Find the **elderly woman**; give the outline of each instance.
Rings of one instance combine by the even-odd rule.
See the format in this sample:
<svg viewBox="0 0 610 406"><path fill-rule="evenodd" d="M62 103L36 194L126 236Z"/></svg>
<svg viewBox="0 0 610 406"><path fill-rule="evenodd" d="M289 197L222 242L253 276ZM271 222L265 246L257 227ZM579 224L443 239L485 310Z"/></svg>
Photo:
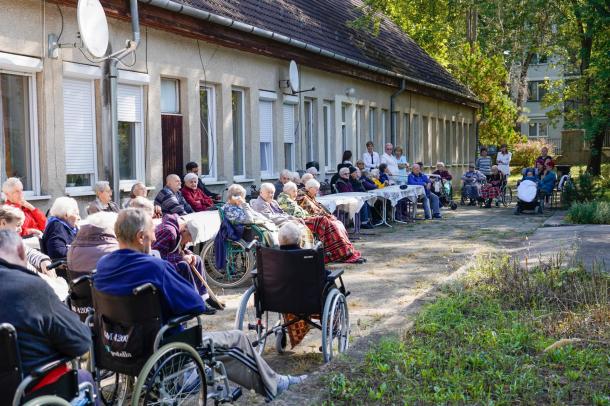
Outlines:
<svg viewBox="0 0 610 406"><path fill-rule="evenodd" d="M147 199L148 194L148 190L143 182L136 182L132 187L130 192L130 196L123 204L123 208L127 208L132 207L131 202L135 199L139 197ZM154 206L153 211L153 218L161 218L162 214L161 207L159 206Z"/></svg>
<svg viewBox="0 0 610 406"><path fill-rule="evenodd" d="M197 175L193 173L187 173L184 177L185 188L184 186L181 191L184 198L195 212L205 211L214 208L214 201L209 197L200 189L198 187L198 183L199 179Z"/></svg>
<svg viewBox="0 0 610 406"><path fill-rule="evenodd" d="M394 178L397 184L407 184L407 179L408 174L407 172L409 168L409 164L405 155L403 155L403 148L400 146L396 146L394 149L394 155L397 163L398 169L398 173L394 174Z"/></svg>
<svg viewBox="0 0 610 406"><path fill-rule="evenodd" d="M444 180L450 181L452 180L452 176L450 172L446 169L445 164L442 162L437 162L436 165L436 169L433 173L433 174L438 175Z"/></svg>
<svg viewBox="0 0 610 406"><path fill-rule="evenodd" d="M502 183L504 182L504 177L503 173L499 171L498 165L493 165L491 169L491 174L487 178L487 183L481 187L481 198L484 199L486 208L490 208L493 200L498 198L500 196Z"/></svg>
<svg viewBox="0 0 610 406"><path fill-rule="evenodd" d="M73 272L78 273L88 274L95 270L99 259L103 256L120 248L114 230L114 225L117 218L117 214L112 212L99 212L87 217L87 223L80 228L75 238L68 249L67 256L68 269Z"/></svg>
<svg viewBox="0 0 610 406"><path fill-rule="evenodd" d="M80 219L78 204L75 199L67 197L59 197L54 202L49 212L50 216L49 218L41 240L41 249L54 261L60 259L66 258L69 246L75 238L78 230L77 223Z"/></svg>
<svg viewBox="0 0 610 406"><path fill-rule="evenodd" d="M339 178L335 184L335 186L338 192L341 193L353 192L354 191L350 181L350 171L349 167L343 167L338 171Z"/></svg>
<svg viewBox="0 0 610 406"><path fill-rule="evenodd" d="M380 175L380 171L377 167L376 169L372 169L370 172L370 177L371 181L375 184L376 188L381 189L385 187L386 185L385 183L381 181Z"/></svg>
<svg viewBox="0 0 610 406"><path fill-rule="evenodd" d="M315 176L311 173L307 172L301 177L300 184L297 184L299 189L304 189L307 182L308 181L312 179L315 179Z"/></svg>
<svg viewBox="0 0 610 406"><path fill-rule="evenodd" d="M480 191L482 183L486 180L486 176L481 172L475 169L475 165L471 163L469 166L468 171L464 173L462 177L463 185L463 199L470 199L469 206L475 206L480 197Z"/></svg>
<svg viewBox="0 0 610 406"><path fill-rule="evenodd" d="M119 208L112 200L113 191L110 187L109 182L105 181L100 181L95 184L94 188L96 195L96 199L88 205L86 210L88 214L92 214L103 211L108 212L112 212L119 213Z"/></svg>
<svg viewBox="0 0 610 406"><path fill-rule="evenodd" d="M47 219L41 211L25 200L23 190L23 183L17 178L12 177L7 179L3 184L2 191L6 195L6 200L5 204L19 209L23 212L25 217L20 234L22 237L35 236L40 237L45 228Z"/></svg>
<svg viewBox="0 0 610 406"><path fill-rule="evenodd" d="M275 191L274 185L270 183L262 183L260 189L260 193L258 198L250 202L252 209L265 217L279 227L288 222L293 222L298 223L301 228L303 241L306 246L313 246L313 236L309 229L304 226L304 221L294 216L288 214L284 212L273 198Z"/></svg>
<svg viewBox="0 0 610 406"><path fill-rule="evenodd" d="M293 182L289 182L284 185L284 191L278 196L278 203L285 212L295 217L303 219L308 228L313 232L324 245L324 257L325 263L332 262L337 262L360 263L364 262L359 251L355 249L350 241L344 226L341 222L327 212L322 215L312 215L300 206L297 202L298 191L296 186ZM318 187L319 189L319 183L316 181Z"/></svg>

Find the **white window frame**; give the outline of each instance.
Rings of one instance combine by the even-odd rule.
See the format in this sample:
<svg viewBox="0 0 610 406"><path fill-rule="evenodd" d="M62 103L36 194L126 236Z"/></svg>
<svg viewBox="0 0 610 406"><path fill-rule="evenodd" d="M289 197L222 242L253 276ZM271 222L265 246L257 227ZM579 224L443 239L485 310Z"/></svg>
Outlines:
<svg viewBox="0 0 610 406"><path fill-rule="evenodd" d="M207 121L208 119L208 127L209 131L208 135L208 142L209 150L211 150L213 155L213 160L208 157L209 174L199 176L206 181L217 181L217 163L218 159L217 150L216 117L216 96L214 87L200 84L199 89L199 97L201 97L200 89L205 88L207 92L208 114ZM200 113L199 111L201 121L201 110ZM201 157L201 149L199 155Z"/></svg>
<svg viewBox="0 0 610 406"><path fill-rule="evenodd" d="M382 145L384 150L385 145L388 141L387 140L387 116L388 110L384 109L382 109L380 114L381 124L381 147Z"/></svg>
<svg viewBox="0 0 610 406"><path fill-rule="evenodd" d="M342 149L341 154L349 148L349 136L347 132L347 126L348 112L349 104L345 103L341 103L340 110L341 118L340 116L341 124L341 145Z"/></svg>
<svg viewBox="0 0 610 406"><path fill-rule="evenodd" d="M122 81L119 76L118 84L134 86L139 88L141 104L139 121L135 121L136 140L135 144L136 150L136 179L121 179L119 183L120 185L120 189L124 191L130 190L133 185L138 182L145 182L145 153L144 148L145 140L144 140L146 132L145 133L144 110L145 105L144 96L144 85L130 80Z"/></svg>
<svg viewBox="0 0 610 406"><path fill-rule="evenodd" d="M0 68L0 73L28 77L28 97L30 140L30 154L32 177L32 189L28 190L24 190L24 197L31 198L40 195L40 172L38 126L36 80L35 71L39 71L37 67L31 72L26 72L3 69L3 64ZM0 53L0 57L11 54ZM40 71L42 68L42 64L40 64ZM31 60L36 58L27 58Z"/></svg>
<svg viewBox="0 0 610 406"><path fill-rule="evenodd" d="M95 78L87 78L80 75L73 75L69 73L64 73L64 77L74 80L84 80L88 81L91 87L92 116L93 140L93 159L94 161L93 166L94 170L92 174L90 186L68 187L66 182L65 189L66 194L76 194L86 192L91 192L94 188L95 185L98 180L97 155L97 130L95 94ZM66 172L65 174L67 179L68 172ZM64 139L65 141L65 134Z"/></svg>
<svg viewBox="0 0 610 406"><path fill-rule="evenodd" d="M277 95L275 92L265 91L259 91L259 102L267 102L271 103L272 113L272 133L270 142L263 142L265 143L269 143L271 149L269 159L269 168L265 171L261 170L261 178L270 178L274 177L274 168L275 164L274 153L275 126L275 117L274 113L276 108L275 103L277 99ZM264 144L260 139L260 123L259 124L259 144Z"/></svg>
<svg viewBox="0 0 610 406"><path fill-rule="evenodd" d="M360 159L361 149L363 144L362 140L363 132L364 110L364 106L360 105L355 105L355 126L356 144L353 149L353 157L356 159L352 159L355 165L356 160Z"/></svg>
<svg viewBox="0 0 610 406"><path fill-rule="evenodd" d="M329 171L332 167L332 155L334 139L334 127L332 118L332 114L333 110L330 102L323 102L323 115L324 137L325 150L324 155L325 160L324 165L326 171ZM326 123L324 123L324 115L326 115Z"/></svg>
<svg viewBox="0 0 610 406"><path fill-rule="evenodd" d="M304 116L304 120L306 147L306 162L317 160L319 159L316 155L316 147L315 142L317 137L315 137L314 114L314 99L305 99L303 105Z"/></svg>
<svg viewBox="0 0 610 406"><path fill-rule="evenodd" d="M540 139L545 139L549 138L549 121L544 119L530 119L530 122L526 124L528 125L527 130L528 138L537 140ZM540 135L540 125L545 123L546 127L546 135ZM536 135L530 135L530 125L534 123L536 130Z"/></svg>
<svg viewBox="0 0 610 406"><path fill-rule="evenodd" d="M413 128L412 135L412 142L413 148L411 160L415 163L421 160L420 154L422 149L421 141L422 139L421 134L421 125L420 121L421 117L420 114L413 114L412 119L412 124Z"/></svg>
<svg viewBox="0 0 610 406"><path fill-rule="evenodd" d="M403 125L402 131L403 133L403 150L404 148L403 154L407 160L411 160L409 148L411 135L410 121L410 113L403 113L403 119L402 117Z"/></svg>
<svg viewBox="0 0 610 406"><path fill-rule="evenodd" d="M241 152L243 165L243 173L239 174L235 174L235 163L233 163L233 180L242 180L246 179L246 144L245 121L246 116L245 111L245 93L244 89L236 88L231 88L231 97L233 96L233 92L237 92L241 93L241 111L242 115L241 120L241 131L243 147ZM232 125L235 126L235 119L232 115ZM232 139L234 134L231 134ZM235 148L235 145L232 147Z"/></svg>
<svg viewBox="0 0 610 406"><path fill-rule="evenodd" d="M375 107L370 107L369 110L369 140L375 143L375 139L377 130L377 108Z"/></svg>
<svg viewBox="0 0 610 406"><path fill-rule="evenodd" d="M297 104L292 102L285 99L282 108L282 121L284 124L284 109L288 107L293 109L293 115L294 125L293 138L292 142L287 142L285 135L286 130L287 129L283 128L282 141L282 153L285 157L285 152L286 144L292 145L291 149L291 153L292 167L288 167L287 162L284 162L284 167L289 170L294 171L297 166L296 159L297 128L296 115L298 114L297 109Z"/></svg>
<svg viewBox="0 0 610 406"><path fill-rule="evenodd" d="M180 80L175 78L167 77L160 77L160 98L161 114L170 115L180 115L181 110L180 95ZM164 111L162 104L163 99L162 90L163 89L162 84L165 81L172 81L174 84L174 90L176 103L176 107L175 111Z"/></svg>

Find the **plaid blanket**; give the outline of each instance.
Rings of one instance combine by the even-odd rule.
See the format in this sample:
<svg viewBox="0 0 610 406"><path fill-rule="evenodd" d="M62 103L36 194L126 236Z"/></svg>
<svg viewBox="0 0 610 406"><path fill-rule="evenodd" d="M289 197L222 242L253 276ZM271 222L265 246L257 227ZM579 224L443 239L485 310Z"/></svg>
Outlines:
<svg viewBox="0 0 610 406"><path fill-rule="evenodd" d="M482 186L481 190L480 195L483 199L493 199L499 197L501 192L499 187L498 186L494 186L490 184L487 184Z"/></svg>

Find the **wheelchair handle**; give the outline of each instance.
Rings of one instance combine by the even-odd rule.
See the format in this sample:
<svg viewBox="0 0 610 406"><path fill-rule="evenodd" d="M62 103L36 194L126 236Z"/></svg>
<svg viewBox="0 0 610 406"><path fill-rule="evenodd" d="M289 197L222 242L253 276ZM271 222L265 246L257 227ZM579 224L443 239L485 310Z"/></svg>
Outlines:
<svg viewBox="0 0 610 406"><path fill-rule="evenodd" d="M250 251L259 244L257 239L254 239L245 247L246 251Z"/></svg>
<svg viewBox="0 0 610 406"><path fill-rule="evenodd" d="M67 261L65 257L54 262L47 266L47 270L51 270L67 264Z"/></svg>
<svg viewBox="0 0 610 406"><path fill-rule="evenodd" d="M155 286L151 283L147 283L142 285L141 285L133 289L133 291L132 291L134 295L137 295L143 292L144 291L151 289L153 292L157 290L156 289Z"/></svg>

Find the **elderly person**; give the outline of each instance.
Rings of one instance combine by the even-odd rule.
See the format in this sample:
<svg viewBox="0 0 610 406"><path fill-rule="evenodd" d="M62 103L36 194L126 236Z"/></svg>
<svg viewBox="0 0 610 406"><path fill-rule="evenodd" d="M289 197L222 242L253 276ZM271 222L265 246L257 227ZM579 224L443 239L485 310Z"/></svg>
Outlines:
<svg viewBox="0 0 610 406"><path fill-rule="evenodd" d="M283 185L289 181L291 180L291 173L292 172L287 169L285 169L280 172L278 181L274 184L275 189L276 191L276 195L275 193L274 198L276 198L283 189Z"/></svg>
<svg viewBox="0 0 610 406"><path fill-rule="evenodd" d="M6 200L5 204L16 208L22 211L25 217L20 234L23 237L35 236L40 237L45 228L47 219L46 218L42 211L41 211L25 200L22 182L17 178L12 177L7 179L3 184L2 191L5 194Z"/></svg>
<svg viewBox="0 0 610 406"><path fill-rule="evenodd" d="M215 208L213 200L209 197L197 186L199 177L193 173L187 173L184 178L185 186L181 191L184 198L192 208L194 212L198 212L213 209Z"/></svg>
<svg viewBox="0 0 610 406"><path fill-rule="evenodd" d="M185 215L193 212L193 210L180 191L181 187L181 181L179 176L175 174L171 174L166 177L166 186L162 189L159 192L155 198L155 205L160 206L163 214L172 214Z"/></svg>
<svg viewBox="0 0 610 406"><path fill-rule="evenodd" d="M475 206L480 197L480 191L482 183L486 180L486 176L481 172L475 169L475 165L471 163L467 172L464 173L462 177L463 185L463 198L470 200L469 206Z"/></svg>
<svg viewBox="0 0 610 406"><path fill-rule="evenodd" d="M349 167L344 167L339 170L338 175L339 173L339 178L335 184L338 193L345 193L354 191L350 182L350 171Z"/></svg>
<svg viewBox="0 0 610 406"><path fill-rule="evenodd" d="M300 189L304 189L305 185L307 182L308 181L315 178L314 175L308 172L307 172L301 177L300 182L300 184L297 184L298 188Z"/></svg>
<svg viewBox="0 0 610 406"><path fill-rule="evenodd" d="M385 187L387 183L382 182L381 179L379 167L370 171L370 177L371 181L375 184L376 188L381 189Z"/></svg>
<svg viewBox="0 0 610 406"><path fill-rule="evenodd" d="M206 188L206 187L202 180L199 176L199 165L195 162L191 161L186 164L186 173L192 173L196 175L198 180L197 186L204 194L210 198L215 201L221 201L221 195L213 192Z"/></svg>
<svg viewBox="0 0 610 406"><path fill-rule="evenodd" d="M513 155L509 152L506 144L502 144L499 151L496 156L496 163L499 169L506 178L510 175L510 163Z"/></svg>
<svg viewBox="0 0 610 406"><path fill-rule="evenodd" d="M362 159L358 159L355 164L356 168L357 168L362 172L364 172L366 168L365 167L364 161Z"/></svg>
<svg viewBox="0 0 610 406"><path fill-rule="evenodd" d="M324 245L324 257L325 263L334 262L362 263L361 254L355 249L350 241L343 224L333 216L325 215L312 215L297 204L298 191L296 186L293 182L289 182L284 185L284 191L278 196L278 204L286 213L295 217L303 219L307 226L318 238Z"/></svg>
<svg viewBox="0 0 610 406"><path fill-rule="evenodd" d="M374 151L374 145L372 141L368 141L366 144L367 152L363 153L362 158L364 162L366 170L370 170L378 168L380 163L380 158L378 153Z"/></svg>
<svg viewBox="0 0 610 406"><path fill-rule="evenodd" d="M394 155L397 165L398 170L397 174L394 174L394 178L397 183L402 185L407 183L407 179L409 167L409 164L405 155L403 155L403 148L397 145L394 149Z"/></svg>
<svg viewBox="0 0 610 406"><path fill-rule="evenodd" d="M112 200L113 192L108 181L99 181L94 185L94 190L96 194L96 199L87 206L86 210L87 214L93 214L101 211L118 213L119 208Z"/></svg>
<svg viewBox="0 0 610 406"><path fill-rule="evenodd" d="M99 212L87 217L87 224L83 225L78 231L75 238L68 249L67 256L68 269L76 273L89 274L96 269L98 260L105 255L118 249L118 243L114 231L114 227L117 217L117 213L105 212ZM132 198L131 202L135 202Z"/></svg>
<svg viewBox="0 0 610 406"><path fill-rule="evenodd" d="M377 185L373 182L369 176L369 173L365 171L361 171L359 176L361 177L359 178L363 185L366 191L377 189Z"/></svg>
<svg viewBox="0 0 610 406"><path fill-rule="evenodd" d="M387 172L391 179L392 179L399 174L398 161L397 163L396 157L392 154L394 154L394 148L392 143L386 143L384 152L381 158L381 164L385 164L387 168Z"/></svg>
<svg viewBox="0 0 610 406"><path fill-rule="evenodd" d="M491 174L487 178L487 183L481 187L480 194L481 192L481 197L485 202L485 207L490 208L493 200L498 198L500 196L502 183L504 182L504 177L503 173L499 171L498 165L493 165L491 169Z"/></svg>
<svg viewBox="0 0 610 406"><path fill-rule="evenodd" d="M312 166L306 169L306 173L307 173L311 174L313 178L317 178L319 174L319 173L318 169L314 166Z"/></svg>
<svg viewBox="0 0 610 406"><path fill-rule="evenodd" d="M66 258L69 246L75 238L78 230L77 223L80 219L78 204L75 199L67 197L59 197L54 202L49 212L50 216L49 218L41 240L41 250L45 253L54 261L60 259Z"/></svg>
<svg viewBox="0 0 610 406"><path fill-rule="evenodd" d="M440 161L436 163L436 170L432 174L439 175L441 179L448 181L452 181L452 175L446 168L444 163Z"/></svg>
<svg viewBox="0 0 610 406"><path fill-rule="evenodd" d="M430 206L432 206L432 218L441 219L442 217L440 213L439 200L438 196L431 191L431 183L428 177L421 172L421 166L418 164L414 164L411 173L408 177L408 185L419 185L424 187L425 193L423 200L423 204L425 219L427 220L431 219Z"/></svg>
<svg viewBox="0 0 610 406"><path fill-rule="evenodd" d="M135 198L141 197L147 199L148 194L148 190L143 182L137 182L132 185L130 192L130 197L123 203L123 208L127 208L132 207L131 203ZM153 211L154 218L161 218L162 214L161 207L159 206L154 206Z"/></svg>

